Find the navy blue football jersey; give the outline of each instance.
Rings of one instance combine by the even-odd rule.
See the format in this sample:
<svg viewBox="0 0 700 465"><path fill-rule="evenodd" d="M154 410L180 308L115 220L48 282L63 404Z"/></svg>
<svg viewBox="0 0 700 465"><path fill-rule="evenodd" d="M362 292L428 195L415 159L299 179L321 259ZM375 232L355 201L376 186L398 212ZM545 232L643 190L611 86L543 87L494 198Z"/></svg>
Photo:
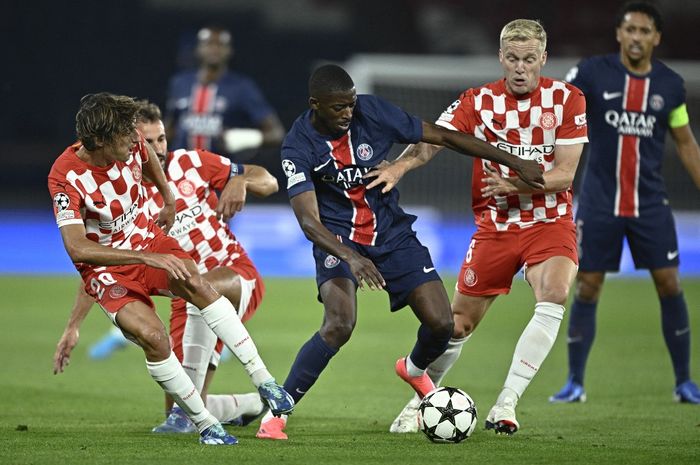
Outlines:
<svg viewBox="0 0 700 465"><path fill-rule="evenodd" d="M369 95L358 95L349 130L342 135L326 136L319 134L311 124L311 109L304 112L295 122L283 142L281 155L283 171L287 177L287 190L290 198L306 191L315 190L317 197L321 222L332 232L349 238L356 243L366 245L380 245L387 240L410 229L416 217L405 213L398 205L399 194L395 188L385 194L381 194L381 187L366 191L363 175L384 160L394 143L418 143L422 137L422 121L378 97Z"/></svg>
<svg viewBox="0 0 700 465"><path fill-rule="evenodd" d="M638 217L641 210L661 205L667 202L664 182L662 176L663 147L669 124L669 114L685 102L685 92L682 78L660 61L653 59L651 71L645 75L634 75L624 67L617 53L585 59L569 72L567 80L583 91L586 97L590 144L580 197L580 205L621 217Z"/></svg>
<svg viewBox="0 0 700 465"><path fill-rule="evenodd" d="M255 83L249 77L233 72L226 72L218 81L205 85L199 82L196 71L187 71L175 75L170 82L167 103L167 118L173 121L176 126L175 138L169 144L173 149L186 148L212 151L216 153L227 153L221 137L224 130L232 128L258 128L261 122L274 112Z"/></svg>

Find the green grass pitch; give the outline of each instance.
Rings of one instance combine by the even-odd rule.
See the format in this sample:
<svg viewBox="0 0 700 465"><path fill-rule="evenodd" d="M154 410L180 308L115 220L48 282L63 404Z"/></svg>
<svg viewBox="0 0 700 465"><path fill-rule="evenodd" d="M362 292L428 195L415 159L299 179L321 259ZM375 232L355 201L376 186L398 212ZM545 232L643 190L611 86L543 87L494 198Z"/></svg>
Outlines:
<svg viewBox="0 0 700 465"><path fill-rule="evenodd" d="M444 383L465 389L476 401L480 424L470 439L458 445L431 444L423 435L389 435L388 426L412 394L409 387L393 375L394 360L410 351L418 324L409 309L390 315L385 293L359 292L359 316L354 336L332 362L289 420L287 442L262 441L255 438L257 423L245 428L228 428L241 442L236 447L206 447L198 444L196 435L152 435L149 429L162 420L162 393L146 372L142 351L134 347L118 352L109 360L97 362L87 358L87 349L110 325L96 306L87 318L71 364L63 375L52 375L52 354L69 313L77 283L75 277L1 277L2 310L0 314L0 463L5 464L250 464L443 464L492 463L585 464L700 463L700 406L680 405L672 401L673 378L670 363L661 335L658 303L650 280L608 280L599 309L597 340L591 355L587 376L587 404L549 405L546 398L562 386L566 373L566 319L550 356L520 402L518 413L521 429L514 437L502 437L483 430L483 421L503 382L517 338L532 313L533 299L522 279L517 279L512 293L497 300ZM315 300L314 279L268 279L266 300L248 326L269 368L282 382L300 346L319 328L323 309ZM690 310L694 340L692 359L695 380L700 379L700 280L684 280L684 287ZM238 362L231 360L221 365L211 392L247 392L253 388ZM157 299L160 316L167 322L167 300ZM446 282L451 295L453 280Z"/></svg>

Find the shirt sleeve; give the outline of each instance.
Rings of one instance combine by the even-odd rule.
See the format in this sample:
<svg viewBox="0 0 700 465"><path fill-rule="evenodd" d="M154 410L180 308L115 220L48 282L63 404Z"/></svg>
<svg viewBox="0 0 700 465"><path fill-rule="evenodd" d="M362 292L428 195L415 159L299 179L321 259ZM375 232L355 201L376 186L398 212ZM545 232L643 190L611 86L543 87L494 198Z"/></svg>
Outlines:
<svg viewBox="0 0 700 465"><path fill-rule="evenodd" d="M562 124L556 129L555 145L572 145L588 142L587 131L586 106L585 97L581 91L572 85L566 85L570 92L563 106Z"/></svg>
<svg viewBox="0 0 700 465"><path fill-rule="evenodd" d="M435 123L437 125L449 129L473 135L476 122L474 99L474 93L471 88L461 94L459 98L453 102L444 110Z"/></svg>
<svg viewBox="0 0 700 465"><path fill-rule="evenodd" d="M569 83L581 90L585 94L590 92L590 87L587 78L587 60L582 60L575 66L568 71L564 80Z"/></svg>
<svg viewBox="0 0 700 465"><path fill-rule="evenodd" d="M362 110L376 118L375 123L384 129L390 132L394 141L401 143L419 143L423 136L422 124L422 120L417 117L406 112L399 107L387 101L375 96L364 96L362 104L368 106L367 110Z"/></svg>
<svg viewBox="0 0 700 465"><path fill-rule="evenodd" d="M214 189L219 190L223 189L231 176L232 164L229 159L205 150L197 150L202 165L199 169L200 175L203 180L208 182Z"/></svg>
<svg viewBox="0 0 700 465"><path fill-rule="evenodd" d="M312 169L309 157L298 147L290 145L283 145L281 154L283 171L287 179L287 190L289 199L301 193L315 189L311 175Z"/></svg>
<svg viewBox="0 0 700 465"><path fill-rule="evenodd" d="M55 176L53 172L49 177L48 188L53 200L53 209L56 221L59 228L71 224L84 224L80 211L83 203L83 199L81 195L75 187L71 185L65 177Z"/></svg>

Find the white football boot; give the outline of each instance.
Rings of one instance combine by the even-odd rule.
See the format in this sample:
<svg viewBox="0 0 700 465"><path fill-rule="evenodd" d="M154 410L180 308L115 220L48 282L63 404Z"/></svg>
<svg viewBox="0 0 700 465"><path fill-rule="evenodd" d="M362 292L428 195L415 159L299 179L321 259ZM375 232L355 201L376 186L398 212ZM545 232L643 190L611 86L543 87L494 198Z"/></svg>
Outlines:
<svg viewBox="0 0 700 465"><path fill-rule="evenodd" d="M485 427L487 430L491 429L495 430L496 434L500 434L513 435L519 428L519 424L516 419L515 410L516 403L513 399L507 398L500 402L499 402L491 408L485 422Z"/></svg>
<svg viewBox="0 0 700 465"><path fill-rule="evenodd" d="M390 433L417 433L420 428L420 417L419 408L421 400L416 393L392 423L389 429Z"/></svg>

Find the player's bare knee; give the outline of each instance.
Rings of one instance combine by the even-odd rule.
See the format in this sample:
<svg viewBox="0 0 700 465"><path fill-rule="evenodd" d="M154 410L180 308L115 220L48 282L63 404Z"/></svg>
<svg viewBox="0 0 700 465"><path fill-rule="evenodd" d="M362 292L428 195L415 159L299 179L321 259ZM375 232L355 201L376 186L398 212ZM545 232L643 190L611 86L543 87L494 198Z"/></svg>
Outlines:
<svg viewBox="0 0 700 465"><path fill-rule="evenodd" d="M542 290L541 294L538 299L539 302L549 302L561 305L565 304L567 300L569 291L569 285L561 285L559 286L553 286L547 287Z"/></svg>
<svg viewBox="0 0 700 465"><path fill-rule="evenodd" d="M457 318L456 314L453 323L453 328L452 337L455 339L461 339L471 334L474 330L476 326L476 323L470 320L463 317Z"/></svg>
<svg viewBox="0 0 700 465"><path fill-rule="evenodd" d="M435 336L448 338L454 334L454 330L455 326L454 322L452 318L445 318L439 320L434 324L429 327Z"/></svg>
<svg viewBox="0 0 700 465"><path fill-rule="evenodd" d="M605 276L605 272L579 272L576 277L576 298L587 303L594 303L598 301L604 282Z"/></svg>
<svg viewBox="0 0 700 465"><path fill-rule="evenodd" d="M336 321L332 322L326 321L319 332L324 341L332 347L339 348L345 344L350 338L354 329L354 322L342 321Z"/></svg>
<svg viewBox="0 0 700 465"><path fill-rule="evenodd" d="M147 328L141 331L137 337L139 343L146 354L149 355L149 354L157 359L164 359L168 357L171 350L168 336L164 329L165 328L157 328Z"/></svg>

